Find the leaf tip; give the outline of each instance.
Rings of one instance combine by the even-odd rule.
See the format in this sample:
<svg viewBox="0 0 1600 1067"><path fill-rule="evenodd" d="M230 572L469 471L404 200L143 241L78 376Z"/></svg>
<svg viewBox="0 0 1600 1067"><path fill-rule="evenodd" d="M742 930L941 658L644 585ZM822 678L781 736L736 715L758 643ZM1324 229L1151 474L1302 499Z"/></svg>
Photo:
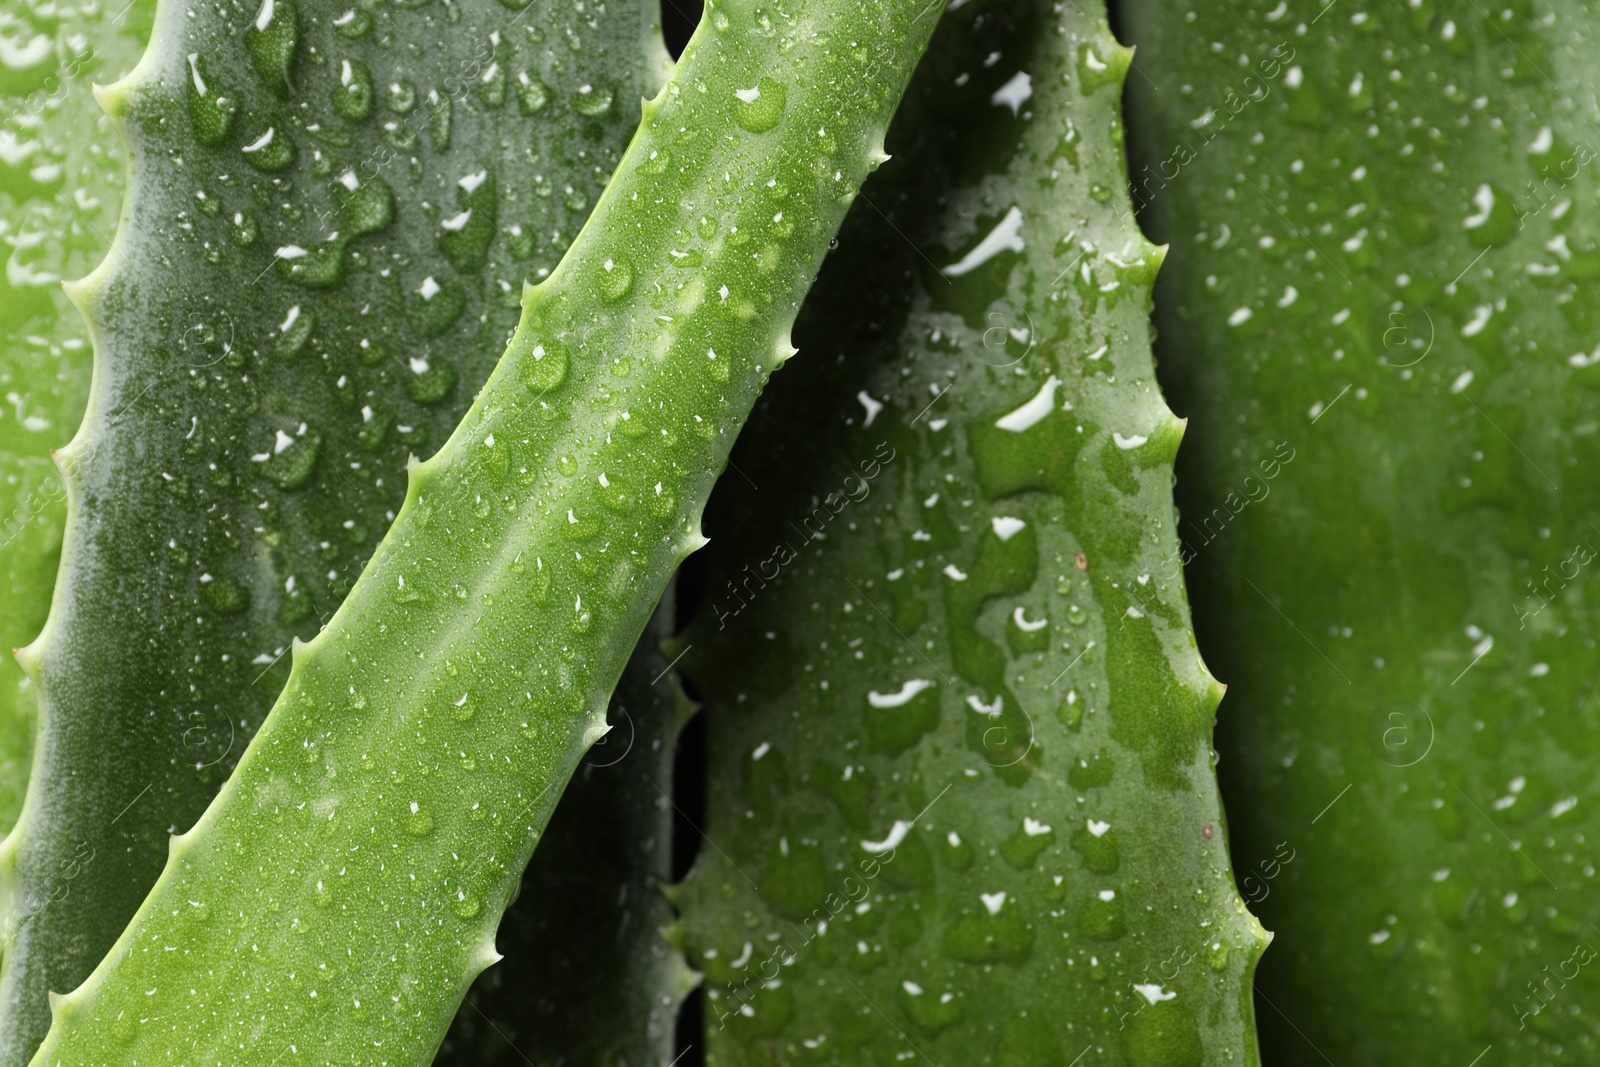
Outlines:
<svg viewBox="0 0 1600 1067"><path fill-rule="evenodd" d="M696 530L685 535L680 545L680 558L685 558L709 544L711 540L700 530Z"/></svg>
<svg viewBox="0 0 1600 1067"><path fill-rule="evenodd" d="M672 693L673 728L675 734L681 731L685 725L697 715L701 709L702 705L690 697L684 689L678 676L674 673L672 679L673 684Z"/></svg>
<svg viewBox="0 0 1600 1067"><path fill-rule="evenodd" d="M96 102L105 114L116 119L123 116L127 97L128 79L125 78L109 84L91 83L91 92Z"/></svg>
<svg viewBox="0 0 1600 1067"><path fill-rule="evenodd" d="M504 957L498 951L493 937L486 938L477 948L471 962L472 973L479 974L501 961Z"/></svg>
<svg viewBox="0 0 1600 1067"><path fill-rule="evenodd" d="M37 682L42 651L41 646L43 635L28 645L12 649L13 656L28 678Z"/></svg>
<svg viewBox="0 0 1600 1067"><path fill-rule="evenodd" d="M88 300L93 272L78 280L63 279L60 284L69 302L86 318L88 317Z"/></svg>
<svg viewBox="0 0 1600 1067"><path fill-rule="evenodd" d="M81 443L81 436L75 436L73 440L63 447L51 450L51 458L63 478L69 485L76 481L85 450L92 452L92 448Z"/></svg>

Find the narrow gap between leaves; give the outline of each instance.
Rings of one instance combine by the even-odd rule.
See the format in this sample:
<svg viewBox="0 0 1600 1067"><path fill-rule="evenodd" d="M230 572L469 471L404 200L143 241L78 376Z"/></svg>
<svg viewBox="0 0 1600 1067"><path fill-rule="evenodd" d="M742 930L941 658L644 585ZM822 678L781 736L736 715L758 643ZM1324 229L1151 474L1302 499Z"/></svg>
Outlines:
<svg viewBox="0 0 1600 1067"><path fill-rule="evenodd" d="M671 832L672 878L675 883L685 878L701 846L697 827L703 824L706 804L706 732L703 716L696 716L680 733L675 754L671 789L675 808ZM673 1067L705 1067L704 990L698 987L684 1001L677 1020ZM696 552L681 565L676 580L675 629L682 631L702 602L707 578L705 554ZM703 8L701 0L661 0L663 40L674 61L679 58L700 19ZM698 695L688 678L682 679L686 694L698 702Z"/></svg>
<svg viewBox="0 0 1600 1067"><path fill-rule="evenodd" d="M665 44L674 61L679 58L688 40L700 19L703 7L701 0L661 0L661 20Z"/></svg>
<svg viewBox="0 0 1600 1067"><path fill-rule="evenodd" d="M1130 196L1136 219L1147 238L1157 243L1167 239L1151 206L1149 197L1133 180L1133 176L1147 173L1154 160L1144 158L1136 139L1128 138L1125 143ZM1174 463L1174 503L1180 515L1190 501L1188 488L1201 483L1191 475L1192 451L1180 449ZM1152 343L1158 384L1167 403L1180 393L1171 368L1176 364L1163 361L1166 347L1152 321ZM1137 48L1138 42L1129 39L1122 16L1122 0L1107 0L1107 20L1111 32L1124 45ZM1211 621L1191 607L1192 622L1202 659L1206 659L1212 642ZM1135 129L1141 120L1136 95L1125 91L1122 100L1123 130ZM1228 764L1218 763L1216 772L1225 812L1232 793ZM1263 1015L1268 1004L1263 999L1258 985L1252 989L1257 1017ZM1157 306L1162 302L1163 275L1157 277L1153 299ZM1190 566L1185 565L1185 588L1195 589L1195 577ZM1231 856L1236 870L1241 858ZM1219 716L1228 714L1225 707L1217 709ZM1173 411L1181 417L1186 413Z"/></svg>

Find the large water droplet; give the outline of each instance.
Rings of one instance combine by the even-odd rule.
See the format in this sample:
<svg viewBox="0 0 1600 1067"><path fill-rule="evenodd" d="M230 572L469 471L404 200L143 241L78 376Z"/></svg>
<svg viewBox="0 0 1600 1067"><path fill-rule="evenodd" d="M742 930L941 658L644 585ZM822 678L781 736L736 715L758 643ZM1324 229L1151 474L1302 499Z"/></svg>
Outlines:
<svg viewBox="0 0 1600 1067"><path fill-rule="evenodd" d="M565 344L552 337L536 339L532 330L519 330L507 355L517 369L524 384L532 392L541 395L556 389L564 382L568 368L568 354Z"/></svg>
<svg viewBox="0 0 1600 1067"><path fill-rule="evenodd" d="M408 806L408 810L403 819L405 831L412 836L419 837L428 835L433 827L433 820L429 811L419 801L411 801Z"/></svg>
<svg viewBox="0 0 1600 1067"><path fill-rule="evenodd" d="M335 182L333 190L338 209L338 232L346 239L377 232L389 225L394 216L394 197L389 185L380 178L371 178L361 183L351 170Z"/></svg>
<svg viewBox="0 0 1600 1067"><path fill-rule="evenodd" d="M1229 947L1220 941L1212 944L1209 948L1207 955L1208 964L1214 972L1221 972L1225 970L1228 964L1230 953Z"/></svg>
<svg viewBox="0 0 1600 1067"><path fill-rule="evenodd" d="M1026 870L1034 866L1039 855L1055 841L1055 834L1050 826L1029 818L1003 841L999 850L1002 857L1010 866L1019 870Z"/></svg>
<svg viewBox="0 0 1600 1067"><path fill-rule="evenodd" d="M246 33L246 46L258 74L274 92L281 96L287 96L292 88L292 68L298 39L297 8L295 0L263 0L255 20Z"/></svg>
<svg viewBox="0 0 1600 1067"><path fill-rule="evenodd" d="M277 337L273 339L272 348L274 357L281 359L290 358L299 353L315 329L317 318L315 313L296 304L286 315L284 320L280 323Z"/></svg>
<svg viewBox="0 0 1600 1067"><path fill-rule="evenodd" d="M309 481L320 454L320 435L315 431L309 431L298 437L291 437L279 430L273 449L261 463L262 474L281 488L292 489L301 487Z"/></svg>
<svg viewBox="0 0 1600 1067"><path fill-rule="evenodd" d="M348 39L358 39L366 35L372 29L374 22L372 15L364 8L356 7L335 18L332 23L337 34Z"/></svg>
<svg viewBox="0 0 1600 1067"><path fill-rule="evenodd" d="M946 930L944 944L947 951L958 959L974 963L1022 963L1030 955L1035 933L1023 918L1020 905L1002 892L984 895L976 907L959 916Z"/></svg>
<svg viewBox="0 0 1600 1067"><path fill-rule="evenodd" d="M498 216L498 194L493 169L486 167L466 175L457 182L458 211L440 222L439 243L441 251L452 266L463 273L475 273L482 270L487 261L490 244L495 236Z"/></svg>
<svg viewBox="0 0 1600 1067"><path fill-rule="evenodd" d="M536 75L531 75L527 72L522 72L517 79L516 94L519 112L525 116L531 116L540 112L548 105L548 93Z"/></svg>
<svg viewBox="0 0 1600 1067"><path fill-rule="evenodd" d="M391 82L388 86L385 93L385 100L386 106L391 113L402 115L410 113L415 108L417 97L417 92L413 83L404 78Z"/></svg>
<svg viewBox="0 0 1600 1067"><path fill-rule="evenodd" d="M465 292L458 283L450 279L439 280L430 275L413 294L411 320L415 328L426 338L438 337L448 330L465 310L467 301Z"/></svg>
<svg viewBox="0 0 1600 1067"><path fill-rule="evenodd" d="M1112 890L1103 890L1090 898L1080 912L1080 928L1085 936L1094 940L1105 941L1118 940L1126 934L1125 908L1121 896Z"/></svg>
<svg viewBox="0 0 1600 1067"><path fill-rule="evenodd" d="M209 75L204 57L196 53L188 56L190 79L187 96L190 119L195 140L201 145L214 146L223 142L231 131L236 108L233 103L222 91L221 85Z"/></svg>
<svg viewBox="0 0 1600 1067"><path fill-rule="evenodd" d="M404 605L419 603L423 598L422 589L413 581L409 581L401 574L397 579L396 586L391 592L391 598L394 603Z"/></svg>
<svg viewBox="0 0 1600 1067"><path fill-rule="evenodd" d="M233 216L229 232L229 238L236 246L247 247L253 244L259 235L259 222L251 212L239 212Z"/></svg>
<svg viewBox="0 0 1600 1067"><path fill-rule="evenodd" d="M451 905L451 909L456 916L463 920L470 920L476 917L481 909L481 903L478 898L463 891L458 891L456 899Z"/></svg>
<svg viewBox="0 0 1600 1067"><path fill-rule="evenodd" d="M345 60L340 63L339 84L332 89L332 102L335 112L347 121L356 122L362 121L371 115L374 104L374 92L371 74L365 64L357 60Z"/></svg>
<svg viewBox="0 0 1600 1067"><path fill-rule="evenodd" d="M728 382L731 376L730 361L724 356L718 355L715 350L708 348L705 363L709 376L715 381L722 383Z"/></svg>
<svg viewBox="0 0 1600 1067"><path fill-rule="evenodd" d="M1081 91L1086 95L1093 93L1100 86L1108 84L1120 84L1129 66L1130 56L1127 50L1113 45L1109 47L1099 41L1092 41L1082 45L1077 66Z"/></svg>
<svg viewBox="0 0 1600 1067"><path fill-rule="evenodd" d="M762 133L773 129L781 120L786 101L786 90L784 85L768 77L762 77L755 88L736 90L735 96L734 117L740 127L752 133Z"/></svg>
<svg viewBox="0 0 1600 1067"><path fill-rule="evenodd" d="M627 295L631 288L633 280L633 271L627 260L617 256L607 258L602 262L598 277L599 290L603 300L608 303L617 302Z"/></svg>
<svg viewBox="0 0 1600 1067"><path fill-rule="evenodd" d="M450 97L441 95L437 90L430 91L427 101L427 106L429 113L429 133L432 146L435 151L442 153L448 150L450 146L452 133L453 105Z"/></svg>
<svg viewBox="0 0 1600 1067"><path fill-rule="evenodd" d="M498 61L493 61L483 73L477 88L479 99L487 109L497 109L503 105L506 97L507 79L505 69Z"/></svg>
<svg viewBox="0 0 1600 1067"><path fill-rule="evenodd" d="M270 174L285 170L294 160L297 154L296 146L287 133L273 126L269 126L240 149L246 160L257 169Z"/></svg>
<svg viewBox="0 0 1600 1067"><path fill-rule="evenodd" d="M276 257L277 274L286 281L309 288L325 288L335 285L344 277L344 251L349 241L341 238L306 249L295 246L286 246L277 250Z"/></svg>
<svg viewBox="0 0 1600 1067"><path fill-rule="evenodd" d="M451 364L442 360L411 359L410 364L411 374L403 380L407 395L417 404L432 405L441 402L452 393L459 379L459 374Z"/></svg>
<svg viewBox="0 0 1600 1067"><path fill-rule="evenodd" d="M587 117L597 117L604 114L610 109L613 99L613 93L603 85L586 84L579 87L574 97L573 104L574 110Z"/></svg>

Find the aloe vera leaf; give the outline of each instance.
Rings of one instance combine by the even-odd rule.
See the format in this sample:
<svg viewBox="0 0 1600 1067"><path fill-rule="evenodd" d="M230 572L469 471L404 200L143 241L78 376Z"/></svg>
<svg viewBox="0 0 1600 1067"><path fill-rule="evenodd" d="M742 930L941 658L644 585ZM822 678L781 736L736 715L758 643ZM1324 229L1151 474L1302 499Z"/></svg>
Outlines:
<svg viewBox="0 0 1600 1067"><path fill-rule="evenodd" d="M0 280L0 390L6 397L0 421L0 648L11 649L33 640L45 620L59 557L66 493L48 452L66 442L81 415L88 388L90 353L85 329L57 283L89 269L108 248L121 200L123 157L108 120L90 96L90 80L112 80L134 65L147 35L153 0L124 5L15 5L0 13L0 40L5 42L0 81L0 240L6 242L4 276ZM10 828L20 808L32 749L35 717L32 683L8 657L0 662L0 832Z"/></svg>
<svg viewBox="0 0 1600 1067"><path fill-rule="evenodd" d="M1590 844L1600 827L1594 797L1593 602L1587 563L1600 541L1596 487L1595 300L1594 51L1600 27L1591 9L1562 2L1357 6L1202 4L1132 2L1127 24L1149 78L1131 102L1152 225L1174 248L1156 303L1177 409L1190 412L1200 445L1179 482L1203 648L1231 686L1219 742L1242 884L1279 940L1258 980L1264 1054L1279 1061L1391 1064L1592 1062L1600 1045L1592 998L1573 978L1600 939Z"/></svg>
<svg viewBox="0 0 1600 1067"><path fill-rule="evenodd" d="M1248 980L1265 939L1232 884L1208 738L1220 689L1196 655L1180 575L1160 565L1175 549L1170 467L1182 433L1154 385L1147 317L1151 282L1162 259L1128 217L1118 108L1131 53L1075 5L988 2L963 5L947 15L889 136L895 159L863 193L881 213L858 211L808 302L798 342L828 356L797 368L804 378L764 399L734 460L749 479L725 477L708 520L711 580L685 663L709 714L707 840L685 889L690 960L706 974L708 1064L938 1063L1190 1065L1256 1061Z"/></svg>
<svg viewBox="0 0 1600 1067"><path fill-rule="evenodd" d="M696 981L671 933L677 918L663 891L671 880L672 774L677 732L689 708L658 645L670 632L673 608L671 584L614 690L607 718L612 730L587 753L563 793L495 938L505 960L483 973L468 993L434 1062L436 1066L559 1062L664 1067L674 1059L678 1012Z"/></svg>
<svg viewBox="0 0 1600 1067"><path fill-rule="evenodd" d="M55 567L59 560L65 491L53 466L45 456L0 452L0 468L6 475L0 486L0 514L5 515L4 541L0 548L0 563L4 576L4 625L13 648L36 634L48 610ZM32 683L14 662L1 664L0 706L0 828L9 829L21 807L27 780L36 722ZM34 395L32 389L20 395Z"/></svg>
<svg viewBox="0 0 1600 1067"><path fill-rule="evenodd" d="M593 12L552 4L518 10L484 0L445 7L253 0L191 11L179 3L159 9L153 42L133 77L111 95L135 163L119 242L77 297L97 338L95 385L82 431L62 456L71 498L60 586L45 633L23 658L39 680L43 731L24 816L0 854L0 872L12 888L5 973L0 978L0 1064L25 1063L49 1026L47 994L76 988L111 945L161 872L167 835L195 821L264 717L288 667L273 668L294 639L312 636L349 587L403 499L406 455L439 444L455 426L513 330L523 281L552 269L625 147L643 90L659 86L654 5L630 0Z"/></svg>
<svg viewBox="0 0 1600 1067"><path fill-rule="evenodd" d="M605 729L605 702L673 567L702 542L698 519L716 472L766 377L794 352L787 336L800 300L861 181L881 156L881 135L940 9L919 0L867 6L818 2L787 15L746 3L714 4L666 88L654 100L595 212L549 279L525 292L523 319L509 348L454 435L432 459L412 466L403 509L346 600L312 641L297 646L283 694L221 792L190 832L173 838L167 868L123 935L82 987L52 1000L54 1022L35 1062L85 1064L173 1059L265 1064L370 1059L377 1047L387 1063L426 1063L472 979L495 959L494 929L557 796L584 751ZM160 103L161 72L143 65L109 100L130 125ZM117 297L91 278L91 307Z"/></svg>

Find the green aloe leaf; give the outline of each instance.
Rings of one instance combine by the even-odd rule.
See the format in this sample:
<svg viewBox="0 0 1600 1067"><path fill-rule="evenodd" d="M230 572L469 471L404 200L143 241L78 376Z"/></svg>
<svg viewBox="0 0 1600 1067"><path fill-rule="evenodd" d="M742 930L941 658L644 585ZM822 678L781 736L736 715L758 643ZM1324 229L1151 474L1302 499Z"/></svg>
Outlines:
<svg viewBox="0 0 1600 1067"><path fill-rule="evenodd" d="M162 869L168 834L192 826L238 759L288 673L287 650L332 614L403 500L407 454L437 448L457 423L514 329L523 281L546 275L586 217L636 123L640 95L660 84L655 5L629 0L593 12L564 5L513 8L497 3L363 5L299 0L242 0L215 6L160 5L151 46L134 75L105 95L136 161L120 233L109 259L75 292L97 342L95 380L82 430L60 457L71 497L61 582L44 634L23 656L39 681L43 731L23 818L0 852L0 872L10 887L7 954L0 982L0 1064L26 1063L50 1023L46 994L72 991L108 950Z"/></svg>
<svg viewBox="0 0 1600 1067"><path fill-rule="evenodd" d="M1147 311L1162 251L1146 242L1128 213L1119 113L1131 53L1073 4L984 2L953 8L890 133L895 160L871 185L809 302L797 339L817 357L761 404L711 515L711 579L685 664L707 699L710 786L704 846L684 892L691 961L706 973L709 1064L1126 1064L1144 1067L1257 1062L1248 982L1265 939L1232 885L1209 738L1220 689L1196 655L1176 552L1170 467L1183 432L1154 385Z"/></svg>
<svg viewBox="0 0 1600 1067"><path fill-rule="evenodd" d="M816 0L788 14L747 3L714 4L668 86L646 107L644 122L594 214L550 278L525 292L523 319L507 352L447 445L411 470L404 507L346 600L312 641L297 646L283 695L221 792L193 829L173 839L166 870L122 937L82 987L53 1001L54 1021L38 1062L84 1064L184 1058L270 1065L372 1059L417 1065L429 1061L471 980L495 959L494 929L556 798L585 749L605 731L606 700L673 567L702 542L698 517L728 448L768 375L794 352L787 336L800 300L861 181L881 157L881 136L940 10L919 0L867 6ZM147 65L111 96L115 111L134 127L169 109L188 72ZM90 305L117 298L103 282L91 286Z"/></svg>
<svg viewBox="0 0 1600 1067"><path fill-rule="evenodd" d="M90 351L86 329L59 286L60 280L87 272L108 249L122 196L123 156L110 121L91 97L90 80L111 81L135 65L148 32L153 0L128 4L15 4L0 12L0 110L0 231L5 269L0 279L0 389L5 401L0 417L0 648L9 649L31 642L46 619L61 546L67 490L49 458L50 450L66 442L81 416L89 385ZM10 829L20 809L33 745L35 706L31 679L9 658L0 661L0 831Z"/></svg>
<svg viewBox="0 0 1600 1067"><path fill-rule="evenodd" d="M1359 1064L1593 1062L1600 1040L1587 964L1600 938L1592 843L1600 830L1596 793L1592 562L1600 545L1600 400L1595 65L1600 25L1591 6L1548 0L1487 5L1439 0L1377 6L1133 0L1125 15L1144 70L1130 105L1141 160L1132 177L1155 233L1174 243L1156 303L1176 407L1189 413L1198 442L1178 484L1203 648L1231 687L1219 739L1242 886L1280 942L1261 969L1262 1049L1275 1062Z"/></svg>

